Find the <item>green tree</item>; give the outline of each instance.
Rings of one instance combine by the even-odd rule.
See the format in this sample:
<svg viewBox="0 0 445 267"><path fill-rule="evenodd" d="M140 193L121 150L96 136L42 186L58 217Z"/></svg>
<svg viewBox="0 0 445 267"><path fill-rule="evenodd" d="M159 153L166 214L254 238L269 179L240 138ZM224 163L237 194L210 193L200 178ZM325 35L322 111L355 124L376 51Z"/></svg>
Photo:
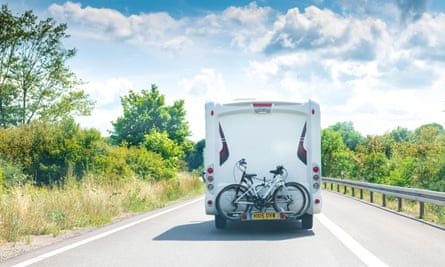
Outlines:
<svg viewBox="0 0 445 267"><path fill-rule="evenodd" d="M35 120L28 124L22 125L18 127L12 127L0 130L0 154L7 162L11 162L19 166L27 176L39 185L46 185L61 181L62 178L71 175L82 177L84 173L90 169L92 163L93 155L98 152L95 145L101 138L99 131L95 130L81 130L77 123L71 118L53 123ZM8 180L18 180L8 174Z"/></svg>
<svg viewBox="0 0 445 267"><path fill-rule="evenodd" d="M372 153L365 155L363 165L361 169L361 174L368 182L375 183L382 183L386 180L390 170L388 160L384 153L378 152L372 152Z"/></svg>
<svg viewBox="0 0 445 267"><path fill-rule="evenodd" d="M144 143L146 135L155 131L159 133L167 133L169 139L173 140L182 147L187 146L186 137L190 135L188 124L185 120L184 100L175 101L173 106L166 105L164 96L160 94L157 86L153 84L150 91L144 89L139 93L131 90L127 96L121 97L121 101L123 108L123 116L117 118L116 122L112 122L114 129L111 134L111 139L114 144L119 145L124 142L130 146L138 146Z"/></svg>
<svg viewBox="0 0 445 267"><path fill-rule="evenodd" d="M177 142L169 138L166 132L161 133L154 129L150 134L145 135L144 147L148 150L160 154L162 158L170 162L171 166L176 168L179 160L184 157L184 152Z"/></svg>
<svg viewBox="0 0 445 267"><path fill-rule="evenodd" d="M395 142L399 142L399 143L403 142L407 142L412 139L412 134L407 128L403 128L399 126L394 130L390 132L390 134L392 138Z"/></svg>
<svg viewBox="0 0 445 267"><path fill-rule="evenodd" d="M205 139L202 139L193 145L193 148L187 151L186 150L186 154L185 161L186 161L189 168L189 170L195 170L201 167L203 167L203 153L205 145Z"/></svg>
<svg viewBox="0 0 445 267"><path fill-rule="evenodd" d="M364 178L369 182L376 183L383 183L387 178L389 174L390 170L390 164L386 154L387 148L386 139L382 136L368 136L366 140L365 147L365 154L361 158L361 165L360 169L361 175Z"/></svg>
<svg viewBox="0 0 445 267"><path fill-rule="evenodd" d="M443 191L445 168L445 133L443 127L439 124L433 123L420 126L420 127L414 130L413 143L415 160L412 180L411 181L411 186L435 190L439 190Z"/></svg>
<svg viewBox="0 0 445 267"><path fill-rule="evenodd" d="M335 131L340 133L344 143L350 150L355 151L357 146L363 144L364 140L363 136L358 132L355 130L352 122L340 122L328 127Z"/></svg>
<svg viewBox="0 0 445 267"><path fill-rule="evenodd" d="M428 124L420 126L419 128L415 129L413 137L413 142L417 144L430 144L435 142L437 137L442 133L443 133L444 129L442 125L435 123L431 123L433 124Z"/></svg>
<svg viewBox="0 0 445 267"><path fill-rule="evenodd" d="M81 82L65 63L76 54L76 49L65 49L62 44L62 40L69 37L66 33L67 28L66 24L58 24L51 18L39 21L32 11L27 11L21 15L15 17L6 5L2 5L0 15L1 24L0 29L0 123L2 127L16 126L29 123L32 119L37 118L54 121L76 115L89 115L94 104L82 90L78 89Z"/></svg>
<svg viewBox="0 0 445 267"><path fill-rule="evenodd" d="M344 144L343 139L340 132L336 131L331 128L326 129L322 130L321 140L322 150L322 166L323 176L338 177L343 173L346 177L354 179L357 175L357 161L355 157L353 152Z"/></svg>

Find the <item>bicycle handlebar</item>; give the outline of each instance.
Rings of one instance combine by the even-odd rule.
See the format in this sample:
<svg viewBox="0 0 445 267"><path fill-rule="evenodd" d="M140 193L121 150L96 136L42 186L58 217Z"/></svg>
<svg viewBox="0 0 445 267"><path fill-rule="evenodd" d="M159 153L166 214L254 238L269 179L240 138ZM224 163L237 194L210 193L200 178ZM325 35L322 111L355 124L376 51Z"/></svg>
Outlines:
<svg viewBox="0 0 445 267"><path fill-rule="evenodd" d="M285 176L283 175L287 174L287 170L285 169L283 165L278 165L274 170L270 170L270 173L274 174L275 176L278 175ZM237 163L238 168L242 171L246 171L247 167L247 162L245 158L241 158Z"/></svg>

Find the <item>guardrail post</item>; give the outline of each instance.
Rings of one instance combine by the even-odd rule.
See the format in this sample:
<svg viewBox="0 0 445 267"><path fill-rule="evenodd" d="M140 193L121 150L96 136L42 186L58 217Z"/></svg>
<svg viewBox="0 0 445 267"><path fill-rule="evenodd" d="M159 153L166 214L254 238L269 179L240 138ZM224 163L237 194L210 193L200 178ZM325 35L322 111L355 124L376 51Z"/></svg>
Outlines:
<svg viewBox="0 0 445 267"><path fill-rule="evenodd" d="M344 187L343 194L346 194L347 192L347 186L345 185Z"/></svg>
<svg viewBox="0 0 445 267"><path fill-rule="evenodd" d="M340 192L340 184L337 184L337 192Z"/></svg>
<svg viewBox="0 0 445 267"><path fill-rule="evenodd" d="M374 203L374 194L373 193L375 192L370 191L370 203Z"/></svg>
<svg viewBox="0 0 445 267"><path fill-rule="evenodd" d="M400 197L398 197L398 212L401 212L402 210L402 198Z"/></svg>
<svg viewBox="0 0 445 267"><path fill-rule="evenodd" d="M333 191L333 189L334 183L331 183L331 191Z"/></svg>
<svg viewBox="0 0 445 267"><path fill-rule="evenodd" d="M352 193L352 197L355 197L355 188L353 187L351 187Z"/></svg>
<svg viewBox="0 0 445 267"><path fill-rule="evenodd" d="M424 202L420 202L419 205L420 203L419 208L419 218L422 219L424 218Z"/></svg>
<svg viewBox="0 0 445 267"><path fill-rule="evenodd" d="M382 206L385 207L386 207L386 195L384 194L382 194Z"/></svg>
<svg viewBox="0 0 445 267"><path fill-rule="evenodd" d="M360 189L360 199L363 200L363 189Z"/></svg>

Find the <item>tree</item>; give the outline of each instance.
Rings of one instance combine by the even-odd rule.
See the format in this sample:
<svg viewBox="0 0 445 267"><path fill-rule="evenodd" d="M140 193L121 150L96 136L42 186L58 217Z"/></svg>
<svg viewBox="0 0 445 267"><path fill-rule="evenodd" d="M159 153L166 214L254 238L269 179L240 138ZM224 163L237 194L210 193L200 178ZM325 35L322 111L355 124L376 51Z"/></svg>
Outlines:
<svg viewBox="0 0 445 267"><path fill-rule="evenodd" d="M162 156L163 159L170 163L170 166L176 168L179 160L184 157L184 153L183 149L179 146L177 142L169 138L166 132L161 133L154 130L149 134L145 135L145 139L144 144L147 150L154 152Z"/></svg>
<svg viewBox="0 0 445 267"><path fill-rule="evenodd" d="M110 136L113 143L119 145L125 142L129 146L139 146L145 142L145 136L153 132L162 133L167 133L168 137L182 147L190 145L186 141L186 137L190 135L188 124L185 120L186 113L184 107L184 100L175 101L173 106L166 105L164 96L160 94L157 86L153 84L150 91L144 89L139 93L131 90L127 96L121 97L121 101L123 108L123 116L117 118L116 122L112 122L114 129Z"/></svg>
<svg viewBox="0 0 445 267"><path fill-rule="evenodd" d="M340 176L342 172L349 178L356 178L357 170L357 163L354 154L344 143L340 132L334 131L331 127L326 129L322 130L321 140L322 150L322 166L323 176L338 177Z"/></svg>
<svg viewBox="0 0 445 267"><path fill-rule="evenodd" d="M67 118L73 115L89 115L94 104L82 90L78 89L81 82L66 64L67 60L73 57L76 53L76 49L65 49L62 44L62 40L70 36L66 34L67 24L58 24L51 18L39 21L32 11L27 11L19 16L14 16L6 5L2 5L0 15L1 22L0 31L0 124L3 127L16 126L29 123L33 118L39 118L51 121Z"/></svg>
<svg viewBox="0 0 445 267"><path fill-rule="evenodd" d="M363 137L359 132L355 131L354 127L352 122L340 122L328 127L335 131L340 133L344 143L350 150L355 151L356 147L364 142L364 138Z"/></svg>
<svg viewBox="0 0 445 267"><path fill-rule="evenodd" d="M73 118L51 123L39 120L35 120L27 124L16 127L11 127L4 129L0 129L0 157L10 162L20 164L23 172L31 178L39 185L45 185L60 181L64 177L68 175L74 175L80 178L88 168L91 156L94 152L95 148L93 144L101 138L99 131L95 130L82 131L79 125L75 123Z"/></svg>
<svg viewBox="0 0 445 267"><path fill-rule="evenodd" d="M430 123L432 124L427 124L423 125L416 129L415 129L414 133L413 142L417 144L421 144L434 143L436 139L436 137L440 135L444 130L443 126L439 124L435 123Z"/></svg>
<svg viewBox="0 0 445 267"><path fill-rule="evenodd" d="M380 183L384 182L387 178L390 172L388 160L383 152L370 152L369 154L365 155L363 165L361 169L362 175L368 182L375 183Z"/></svg>
<svg viewBox="0 0 445 267"><path fill-rule="evenodd" d="M390 132L390 134L392 138L395 142L408 142L411 138L411 133L407 128L403 128L399 126L394 130Z"/></svg>
<svg viewBox="0 0 445 267"><path fill-rule="evenodd" d="M185 160L190 170L195 170L201 167L203 167L203 153L205 145L205 139L203 139L194 144L193 148L186 152Z"/></svg>

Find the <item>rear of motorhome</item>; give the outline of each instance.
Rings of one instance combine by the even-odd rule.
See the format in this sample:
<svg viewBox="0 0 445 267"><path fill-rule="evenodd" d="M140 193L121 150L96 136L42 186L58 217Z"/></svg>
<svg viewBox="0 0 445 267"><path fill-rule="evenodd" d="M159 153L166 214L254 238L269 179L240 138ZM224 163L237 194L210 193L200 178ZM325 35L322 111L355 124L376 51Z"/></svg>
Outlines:
<svg viewBox="0 0 445 267"><path fill-rule="evenodd" d="M215 227L224 229L228 221L277 220L301 220L302 227L308 229L313 226L313 215L321 212L322 203L321 192L321 155L320 126L320 107L315 101L309 100L305 102L265 101L246 100L227 103L207 102L205 106L205 116L206 128L203 178L206 186L205 203L206 214L215 215Z"/></svg>

